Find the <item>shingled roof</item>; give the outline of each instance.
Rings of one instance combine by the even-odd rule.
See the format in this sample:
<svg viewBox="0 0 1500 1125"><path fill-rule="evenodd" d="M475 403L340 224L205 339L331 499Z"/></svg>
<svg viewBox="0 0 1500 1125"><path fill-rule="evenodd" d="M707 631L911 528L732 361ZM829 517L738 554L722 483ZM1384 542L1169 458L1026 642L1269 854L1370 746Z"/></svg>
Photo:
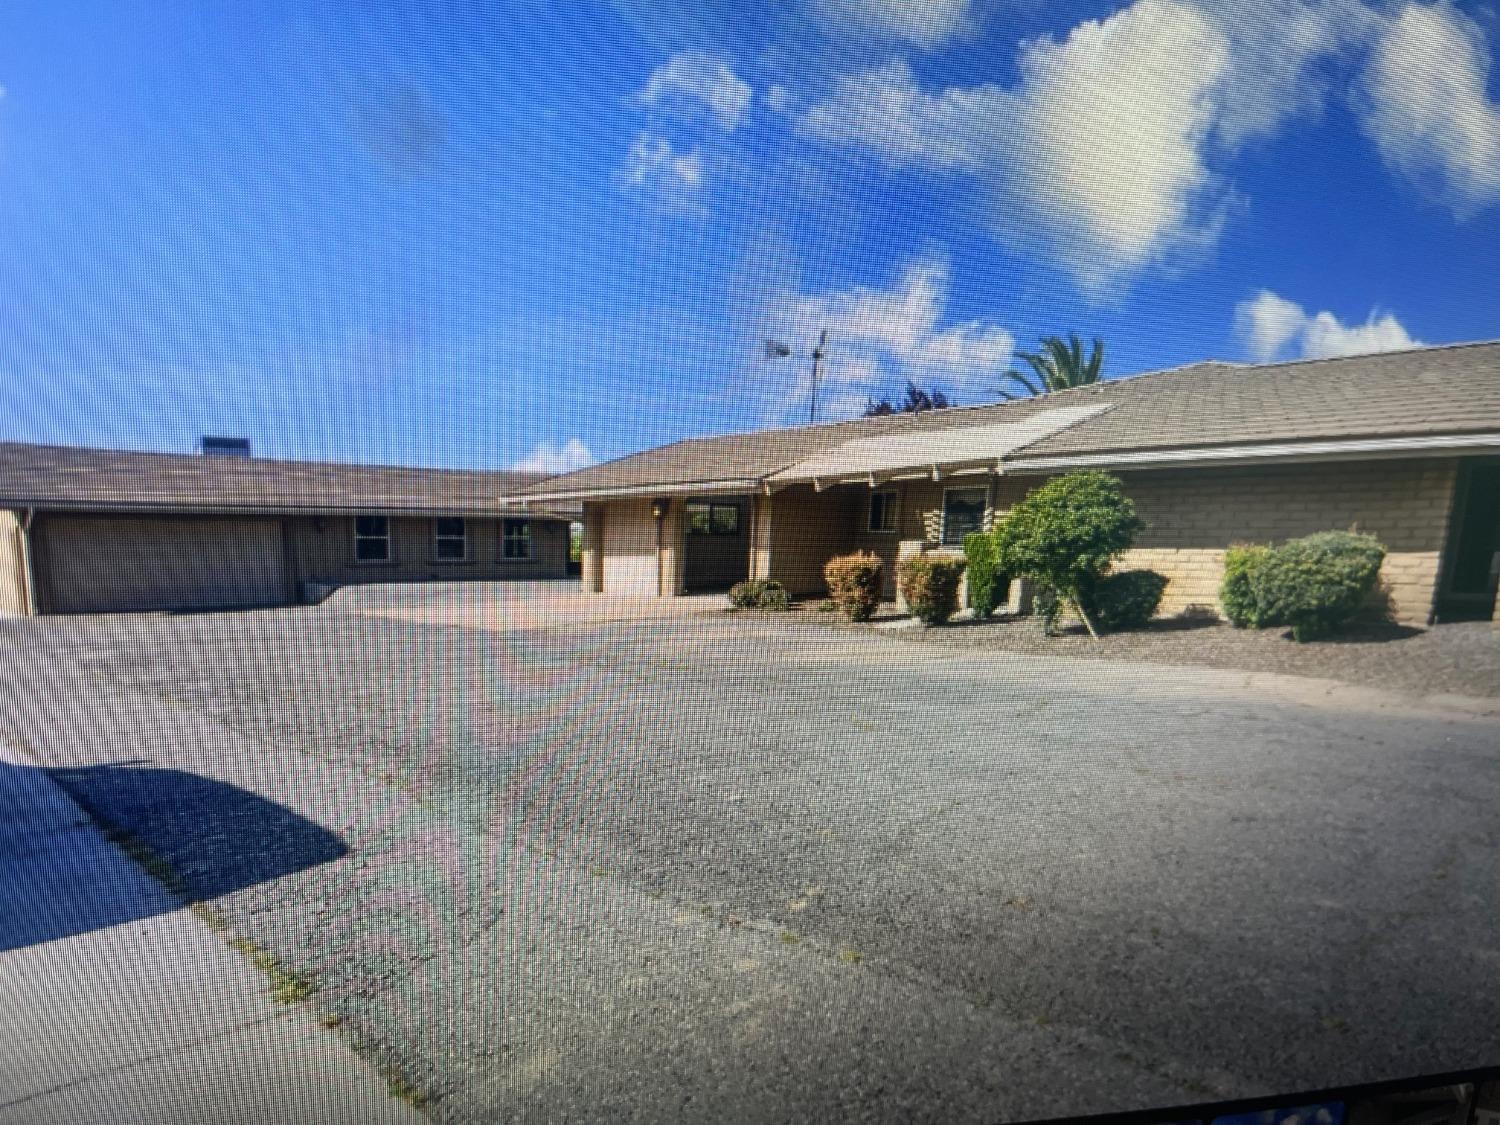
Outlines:
<svg viewBox="0 0 1500 1125"><path fill-rule="evenodd" d="M687 440L546 480L523 490L521 498L600 496L691 485L752 486L846 443L879 437L973 429L1023 421L1041 412L1083 405L1105 406L1019 448L997 450L996 462L1005 471L1044 467L1072 459L1127 464L1144 454L1170 452L1178 461L1209 461L1242 447L1255 447L1277 456L1311 454L1338 444L1408 440L1416 450L1424 439L1472 437L1486 448L1500 435L1500 341L1431 347L1370 355L1256 365L1207 362L1120 379L1016 402ZM970 444L955 435L954 446Z"/></svg>
<svg viewBox="0 0 1500 1125"><path fill-rule="evenodd" d="M367 511L387 513L498 514L498 496L545 480L545 474L502 471L456 470L104 450L62 446L0 443L0 506L82 510L243 512L252 513Z"/></svg>

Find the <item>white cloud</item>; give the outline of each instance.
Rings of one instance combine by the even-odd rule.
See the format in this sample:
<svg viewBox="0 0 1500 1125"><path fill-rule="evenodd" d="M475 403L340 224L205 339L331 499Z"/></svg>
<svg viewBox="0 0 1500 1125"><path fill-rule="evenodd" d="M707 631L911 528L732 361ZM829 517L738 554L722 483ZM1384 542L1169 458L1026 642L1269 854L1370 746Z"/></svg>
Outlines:
<svg viewBox="0 0 1500 1125"><path fill-rule="evenodd" d="M951 287L951 269L945 257L930 255L910 262L894 285L886 290L862 287L826 294L783 293L771 302L769 335L806 348L824 328L829 332L823 417L852 412L852 406L863 406L866 396L889 388L894 378L908 378L961 395L989 392L1010 363L1014 345L1013 334L995 323L978 319L955 324L943 324Z"/></svg>
<svg viewBox="0 0 1500 1125"><path fill-rule="evenodd" d="M926 51L973 32L978 27L969 0L815 0L815 9L829 26L866 35L906 42Z"/></svg>
<svg viewBox="0 0 1500 1125"><path fill-rule="evenodd" d="M925 93L902 61L840 81L829 98L803 115L802 128L813 136L866 148L893 164L972 172L992 191L991 217L1001 237L1048 252L1089 291L1101 295L1118 279L1183 250L1212 243L1229 197L1202 155L1220 103L1220 85L1229 70L1229 41L1198 8L1171 0L1141 0L1106 20L1080 23L1062 43L1045 37L1022 45L1019 84L1013 90L990 84Z"/></svg>
<svg viewBox="0 0 1500 1125"><path fill-rule="evenodd" d="M701 213L704 209L698 198L705 184L704 161L697 150L679 154L665 138L649 133L640 133L633 142L619 175L620 181L627 187L650 195L669 208Z"/></svg>
<svg viewBox="0 0 1500 1125"><path fill-rule="evenodd" d="M1365 128L1389 166L1449 203L1458 214L1465 215L1500 200L1500 105L1488 98L1485 89L1491 61L1479 27L1446 2L1430 6L1408 5L1390 24L1376 46L1361 85L1359 103Z"/></svg>
<svg viewBox="0 0 1500 1125"><path fill-rule="evenodd" d="M639 96L643 104L698 104L705 108L723 130L732 131L739 125L752 100L752 90L723 59L705 52L689 50L676 54L652 73Z"/></svg>
<svg viewBox="0 0 1500 1125"><path fill-rule="evenodd" d="M770 109L778 113L787 112L792 106L794 99L789 89L781 84L774 84L766 91L765 100Z"/></svg>
<svg viewBox="0 0 1500 1125"><path fill-rule="evenodd" d="M1363 324L1346 325L1327 310L1310 316L1300 305L1269 290L1262 290L1256 296L1241 303L1236 310L1236 330L1256 361L1267 362L1280 358L1325 358L1405 349L1422 346L1391 313L1372 312Z"/></svg>
<svg viewBox="0 0 1500 1125"><path fill-rule="evenodd" d="M538 444L530 455L512 466L517 471L557 474L571 472L593 465L597 460L584 442L577 438L572 438L560 446L544 441Z"/></svg>

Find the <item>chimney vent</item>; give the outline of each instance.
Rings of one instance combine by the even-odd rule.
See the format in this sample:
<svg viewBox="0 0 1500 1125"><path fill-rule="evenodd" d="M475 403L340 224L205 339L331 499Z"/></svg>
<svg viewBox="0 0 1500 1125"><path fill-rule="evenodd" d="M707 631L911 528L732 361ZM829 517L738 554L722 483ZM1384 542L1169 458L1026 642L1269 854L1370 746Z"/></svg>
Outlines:
<svg viewBox="0 0 1500 1125"><path fill-rule="evenodd" d="M251 448L249 439L241 437L211 436L205 435L200 438L198 444L198 453L203 456L246 458L251 457Z"/></svg>

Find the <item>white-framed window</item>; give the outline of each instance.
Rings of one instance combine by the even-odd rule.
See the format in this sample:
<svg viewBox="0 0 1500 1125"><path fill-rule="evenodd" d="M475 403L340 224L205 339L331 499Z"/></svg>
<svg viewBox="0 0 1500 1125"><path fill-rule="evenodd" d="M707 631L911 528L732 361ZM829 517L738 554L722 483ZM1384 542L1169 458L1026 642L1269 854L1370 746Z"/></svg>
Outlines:
<svg viewBox="0 0 1500 1125"><path fill-rule="evenodd" d="M502 523L502 558L507 561L525 561L532 559L532 522L524 519L505 519Z"/></svg>
<svg viewBox="0 0 1500 1125"><path fill-rule="evenodd" d="M897 515L898 495L895 489L872 490L869 499L867 530L874 533L888 533L897 531Z"/></svg>
<svg viewBox="0 0 1500 1125"><path fill-rule="evenodd" d="M389 562L391 558L391 542L389 521L388 517L379 515L363 515L356 517L354 527L354 549L356 562L363 563Z"/></svg>
<svg viewBox="0 0 1500 1125"><path fill-rule="evenodd" d="M944 495L941 543L950 546L962 546L965 539L969 534L983 530L988 496L988 486L954 487L945 490Z"/></svg>
<svg viewBox="0 0 1500 1125"><path fill-rule="evenodd" d="M460 517L440 517L433 520L434 538L434 555L437 562L461 562L467 560L467 529L465 519Z"/></svg>

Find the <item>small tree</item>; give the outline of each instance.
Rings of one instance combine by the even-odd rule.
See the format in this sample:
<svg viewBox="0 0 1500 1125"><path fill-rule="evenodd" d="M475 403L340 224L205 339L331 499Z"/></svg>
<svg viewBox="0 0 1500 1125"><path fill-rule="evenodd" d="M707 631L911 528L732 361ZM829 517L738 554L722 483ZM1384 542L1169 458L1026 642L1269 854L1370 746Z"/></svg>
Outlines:
<svg viewBox="0 0 1500 1125"><path fill-rule="evenodd" d="M1007 574L1026 577L1052 590L1079 615L1092 638L1098 635L1088 609L1099 581L1113 560L1124 554L1143 525L1118 479L1103 471L1083 471L1056 478L1041 486L1016 505L994 531L1000 569Z"/></svg>
<svg viewBox="0 0 1500 1125"><path fill-rule="evenodd" d="M964 546L967 568L969 605L977 619L985 619L991 616L1009 585L1008 579L999 571L996 544L992 534L984 532L973 532L965 538Z"/></svg>

